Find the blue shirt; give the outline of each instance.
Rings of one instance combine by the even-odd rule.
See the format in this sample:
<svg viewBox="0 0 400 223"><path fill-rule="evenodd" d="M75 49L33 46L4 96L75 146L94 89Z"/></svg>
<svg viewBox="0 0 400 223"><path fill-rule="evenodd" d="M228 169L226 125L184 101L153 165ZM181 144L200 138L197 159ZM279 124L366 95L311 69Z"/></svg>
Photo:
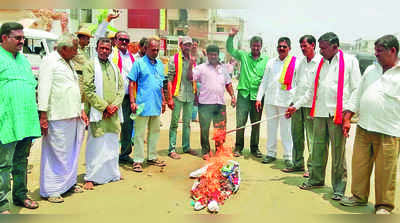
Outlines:
<svg viewBox="0 0 400 223"><path fill-rule="evenodd" d="M139 106L144 106L142 111L138 116L158 116L161 114L162 98L161 92L163 87L164 73L165 72L163 63L157 58L155 65L151 62L147 55L135 61L130 72L127 76L129 80L137 82L137 88L136 104Z"/></svg>

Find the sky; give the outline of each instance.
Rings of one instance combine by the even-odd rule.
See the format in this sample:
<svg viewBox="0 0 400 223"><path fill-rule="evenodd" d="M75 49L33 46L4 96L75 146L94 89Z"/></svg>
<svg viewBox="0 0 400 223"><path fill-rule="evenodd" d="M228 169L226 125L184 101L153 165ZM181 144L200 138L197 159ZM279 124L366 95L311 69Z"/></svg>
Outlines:
<svg viewBox="0 0 400 223"><path fill-rule="evenodd" d="M254 35L261 35L265 42L275 44L279 37L284 36L290 37L295 46L300 37L305 34L312 34L317 38L324 33L332 31L336 33L341 41L350 43L359 38L374 40L386 34L400 33L400 0L377 0L373 1L369 0L361 1L344 0L320 1L315 0L291 1L287 0L271 1L250 1L249 6L245 9L224 9L218 10L219 15L226 16L240 16L246 21L246 28L245 37L249 38Z"/></svg>

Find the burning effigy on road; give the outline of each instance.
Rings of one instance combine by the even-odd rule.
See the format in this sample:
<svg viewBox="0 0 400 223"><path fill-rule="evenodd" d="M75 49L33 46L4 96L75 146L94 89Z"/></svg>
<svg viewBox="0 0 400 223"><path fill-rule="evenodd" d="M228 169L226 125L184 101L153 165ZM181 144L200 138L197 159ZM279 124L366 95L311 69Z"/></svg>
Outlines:
<svg viewBox="0 0 400 223"><path fill-rule="evenodd" d="M226 136L225 123L223 122L218 125L223 127L219 128L215 128L214 131L213 139L216 145L216 152L214 156L210 156L210 158L205 166L189 174L191 178L196 178L191 190L192 204L194 206L194 210L200 210L207 207L210 212L215 213L219 212L219 206L223 204L225 200L238 191L240 184L240 172L239 163L233 160L232 150L228 147L224 147L224 144Z"/></svg>

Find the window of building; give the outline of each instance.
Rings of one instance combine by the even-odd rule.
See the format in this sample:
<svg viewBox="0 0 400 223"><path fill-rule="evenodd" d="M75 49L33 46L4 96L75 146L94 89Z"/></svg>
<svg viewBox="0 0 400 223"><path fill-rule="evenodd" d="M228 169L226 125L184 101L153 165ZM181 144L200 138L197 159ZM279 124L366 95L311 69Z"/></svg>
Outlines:
<svg viewBox="0 0 400 223"><path fill-rule="evenodd" d="M185 35L183 30L177 30L177 35L180 36L184 36Z"/></svg>
<svg viewBox="0 0 400 223"><path fill-rule="evenodd" d="M217 33L221 33L225 32L224 27L217 27Z"/></svg>
<svg viewBox="0 0 400 223"><path fill-rule="evenodd" d="M83 23L92 23L92 9L81 9L80 12L80 22Z"/></svg>

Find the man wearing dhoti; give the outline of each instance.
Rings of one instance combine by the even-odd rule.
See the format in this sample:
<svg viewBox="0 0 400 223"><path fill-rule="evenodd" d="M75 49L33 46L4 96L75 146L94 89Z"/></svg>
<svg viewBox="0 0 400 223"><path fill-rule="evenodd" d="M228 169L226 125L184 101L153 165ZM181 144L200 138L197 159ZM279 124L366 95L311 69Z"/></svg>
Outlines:
<svg viewBox="0 0 400 223"><path fill-rule="evenodd" d="M119 161L119 136L121 129L120 123L123 121L123 117L121 107L124 95L124 83L121 75L118 69L108 58L111 52L111 40L104 38L100 38L97 43L96 51L98 56L89 64L83 68L83 77L84 85L83 87L87 102L90 108L89 117L90 124L86 149L86 164L85 189L93 189L93 184L104 184L112 181L116 181L120 180Z"/></svg>
<svg viewBox="0 0 400 223"><path fill-rule="evenodd" d="M77 181L77 174L78 158L81 144L83 140L85 125L88 121L81 104L81 97L78 77L71 65L71 59L77 54L78 40L70 34L63 34L57 43L57 49L44 59L40 67L38 86L38 106L40 113L40 123L43 135L42 144L41 169L40 180L40 195L48 199L49 202L59 203L64 201L61 195L71 189L75 192L83 192L82 188L76 185Z"/></svg>

